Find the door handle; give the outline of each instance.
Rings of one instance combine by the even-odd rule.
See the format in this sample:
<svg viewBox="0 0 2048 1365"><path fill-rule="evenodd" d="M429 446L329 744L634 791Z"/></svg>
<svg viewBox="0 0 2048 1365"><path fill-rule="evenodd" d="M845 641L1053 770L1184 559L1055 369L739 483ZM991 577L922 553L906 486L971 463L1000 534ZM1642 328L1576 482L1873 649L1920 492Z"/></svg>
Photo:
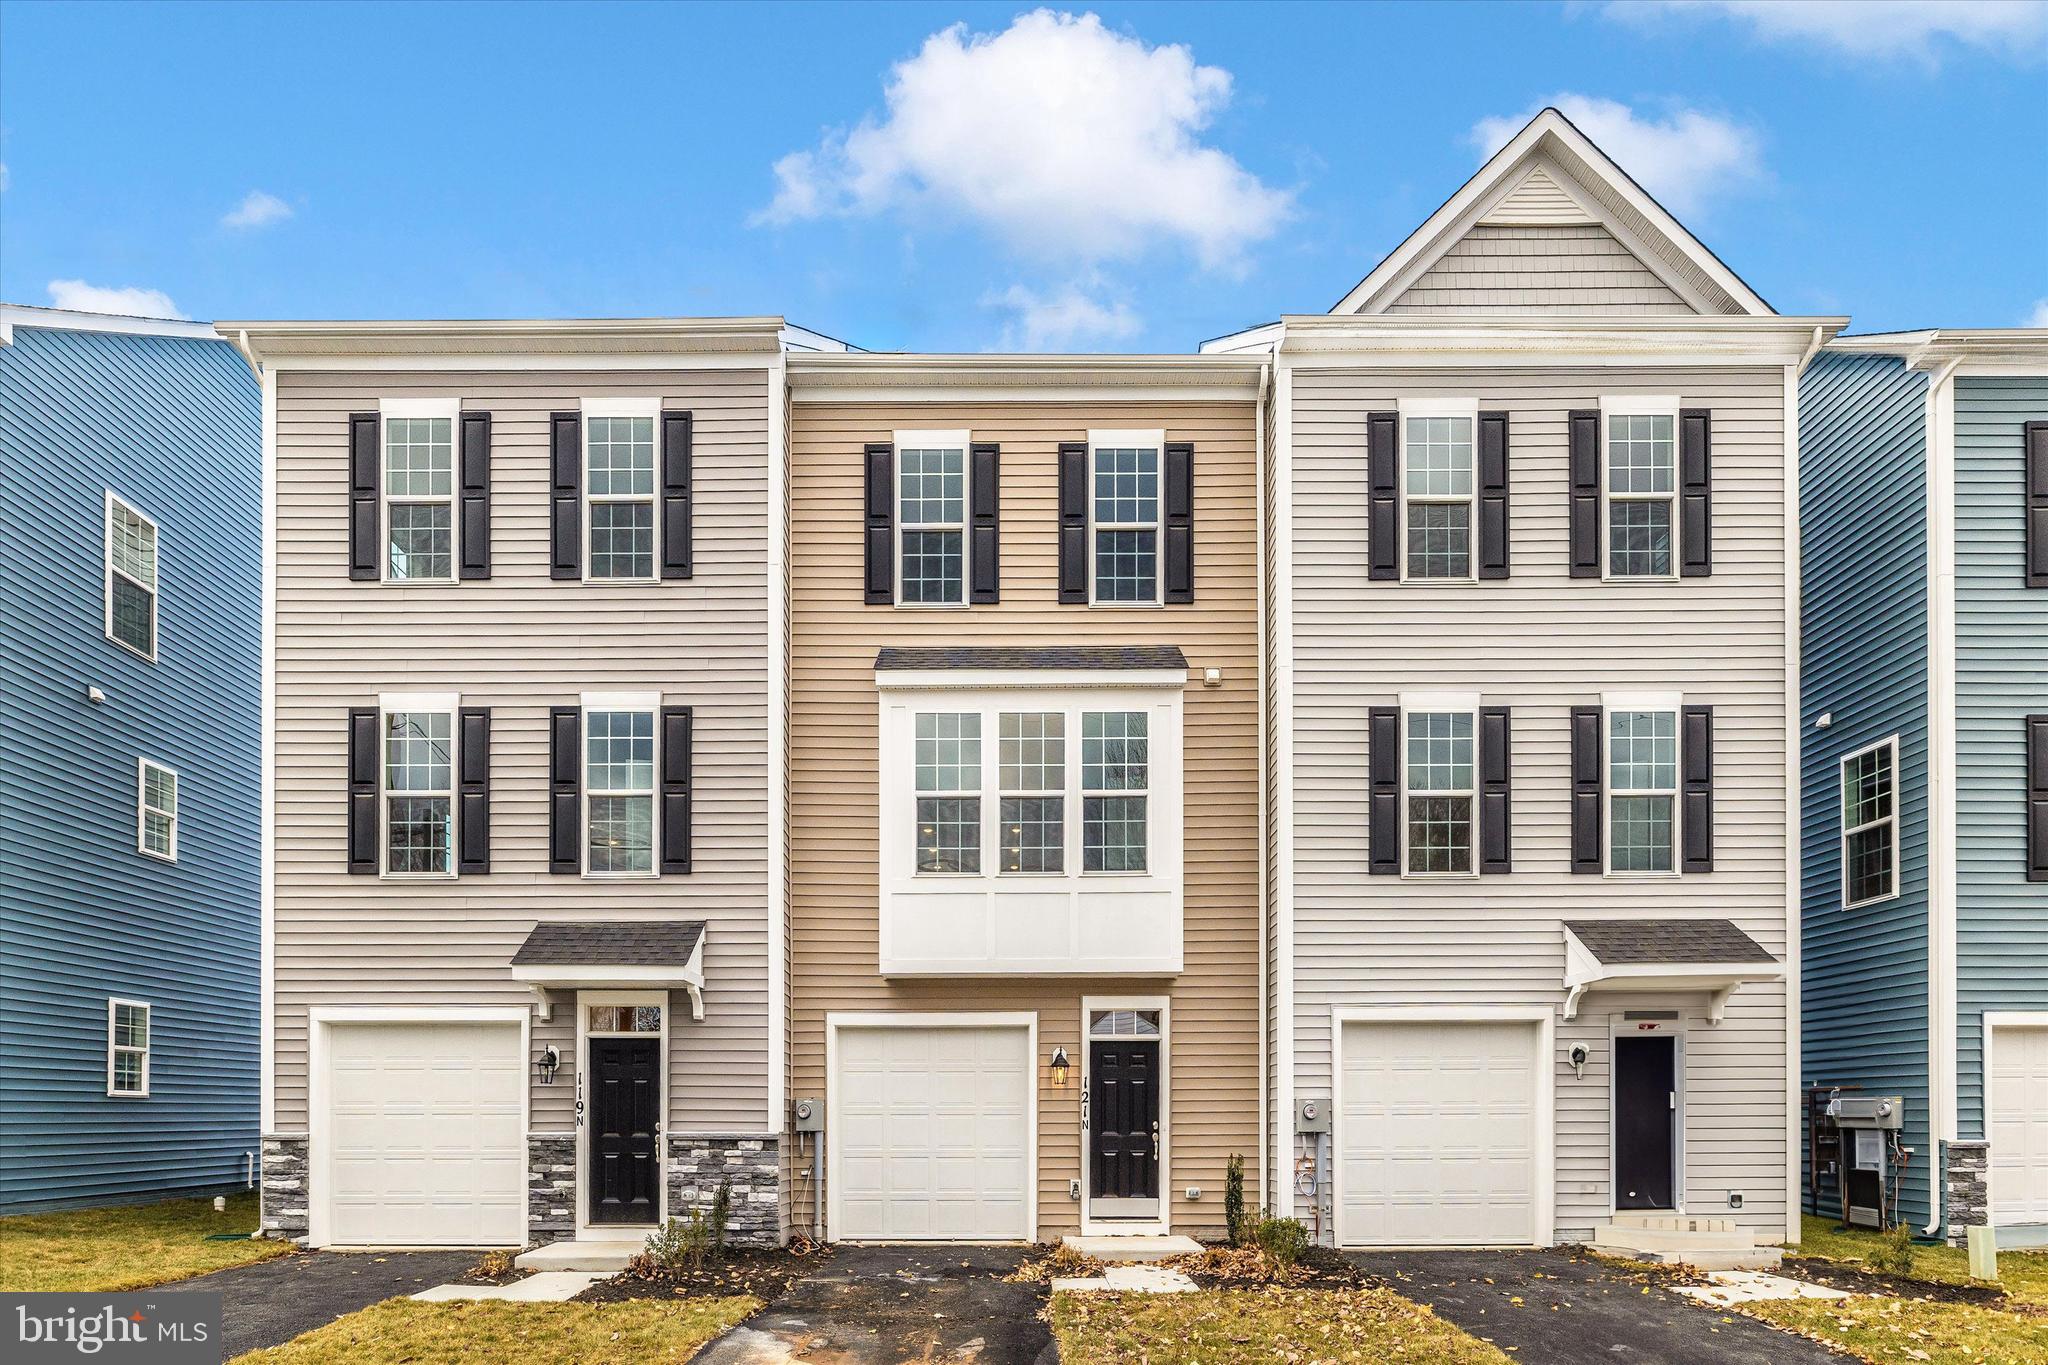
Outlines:
<svg viewBox="0 0 2048 1365"><path fill-rule="evenodd" d="M1150 1129L1151 1147L1150 1156L1157 1159L1160 1149L1160 1123L1155 1119L1151 1124Z"/></svg>

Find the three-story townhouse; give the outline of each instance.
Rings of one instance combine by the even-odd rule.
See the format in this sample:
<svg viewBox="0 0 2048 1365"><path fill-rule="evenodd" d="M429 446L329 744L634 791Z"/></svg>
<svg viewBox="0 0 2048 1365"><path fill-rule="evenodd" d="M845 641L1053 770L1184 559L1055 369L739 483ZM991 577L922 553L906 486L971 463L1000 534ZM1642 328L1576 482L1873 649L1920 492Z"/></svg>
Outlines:
<svg viewBox="0 0 2048 1365"><path fill-rule="evenodd" d="M1293 316L1206 348L1272 355L1267 621L1273 1202L1335 1245L1527 1245L1587 1241L1733 1264L1775 1260L1754 1244L1795 1235L1796 888L1796 373L1841 320L1781 317L1561 115L1544 110L1326 315Z"/></svg>

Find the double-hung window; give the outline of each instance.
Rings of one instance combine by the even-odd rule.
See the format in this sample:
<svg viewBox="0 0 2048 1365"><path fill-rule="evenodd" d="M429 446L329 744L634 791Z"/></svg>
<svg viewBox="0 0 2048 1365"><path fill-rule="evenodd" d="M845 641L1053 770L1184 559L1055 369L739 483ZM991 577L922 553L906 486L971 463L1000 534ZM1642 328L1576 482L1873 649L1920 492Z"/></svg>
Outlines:
<svg viewBox="0 0 2048 1365"><path fill-rule="evenodd" d="M172 769L142 758L138 763L137 850L148 856L172 862L177 861L178 807L178 776Z"/></svg>
<svg viewBox="0 0 2048 1365"><path fill-rule="evenodd" d="M1432 403L1402 406L1404 427L1402 484L1405 504L1405 578L1469 580L1473 575L1476 407Z"/></svg>
<svg viewBox="0 0 2048 1365"><path fill-rule="evenodd" d="M1405 729L1403 782L1404 872L1410 876L1469 875L1475 872L1476 703L1446 698L1415 702L1404 698L1402 716Z"/></svg>
<svg viewBox="0 0 2048 1365"><path fill-rule="evenodd" d="M898 603L906 605L958 606L966 603L968 540L966 533L969 476L968 431L900 431L895 433L899 552Z"/></svg>
<svg viewBox="0 0 2048 1365"><path fill-rule="evenodd" d="M645 400L586 400L583 406L584 469L588 580L654 582L657 576L657 529L656 430L658 403Z"/></svg>
<svg viewBox="0 0 2048 1365"><path fill-rule="evenodd" d="M105 632L108 638L153 662L156 656L158 577L158 528L154 521L116 495L106 491L104 524Z"/></svg>
<svg viewBox="0 0 2048 1365"><path fill-rule="evenodd" d="M584 713L584 868L593 876L650 876L656 874L657 699L586 698Z"/></svg>
<svg viewBox="0 0 2048 1365"><path fill-rule="evenodd" d="M1668 874L1676 870L1677 802L1679 782L1679 706L1614 706L1607 709L1609 872Z"/></svg>
<svg viewBox="0 0 2048 1365"><path fill-rule="evenodd" d="M1844 757L1840 763L1842 892L1844 909L1884 900L1898 895L1899 823L1897 816L1898 737L1894 736Z"/></svg>
<svg viewBox="0 0 2048 1365"><path fill-rule="evenodd" d="M149 1095L151 1007L148 1003L109 997L108 1005L107 1095L117 1097L141 1098Z"/></svg>
<svg viewBox="0 0 2048 1365"><path fill-rule="evenodd" d="M1082 712L1083 872L1141 873L1147 870L1149 779L1149 716L1143 711Z"/></svg>
<svg viewBox="0 0 2048 1365"><path fill-rule="evenodd" d="M1662 579L1677 574L1678 414L1676 399L1608 400L1601 413L1605 428L1605 573L1609 579Z"/></svg>
<svg viewBox="0 0 2048 1365"><path fill-rule="evenodd" d="M999 715L1000 869L1003 873L1062 873L1065 869L1066 714L1062 712L1004 712Z"/></svg>
<svg viewBox="0 0 2048 1365"><path fill-rule="evenodd" d="M450 696L386 696L380 718L381 797L383 825L383 870L386 875L412 877L451 877L455 875L454 808L456 697Z"/></svg>
<svg viewBox="0 0 2048 1365"><path fill-rule="evenodd" d="M981 870L982 715L977 712L918 713L915 732L916 870L921 873L978 874Z"/></svg>
<svg viewBox="0 0 2048 1365"><path fill-rule="evenodd" d="M1090 431L1090 542L1092 601L1098 604L1153 605L1161 602L1160 548L1163 430L1108 431Z"/></svg>
<svg viewBox="0 0 2048 1365"><path fill-rule="evenodd" d="M455 497L454 442L456 404L438 400L386 400L381 407L383 476L381 483L385 531L385 581L445 583L455 581Z"/></svg>

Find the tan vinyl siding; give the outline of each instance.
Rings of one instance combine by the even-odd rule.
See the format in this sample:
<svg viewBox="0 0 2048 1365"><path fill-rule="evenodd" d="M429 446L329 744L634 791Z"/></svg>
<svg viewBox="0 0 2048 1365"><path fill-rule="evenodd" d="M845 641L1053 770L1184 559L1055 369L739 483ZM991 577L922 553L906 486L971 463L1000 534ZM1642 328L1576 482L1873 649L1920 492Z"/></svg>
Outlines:
<svg viewBox="0 0 2048 1365"><path fill-rule="evenodd" d="M1590 223L1578 225L1475 225L1387 307L1388 313L1587 314L1688 314L1695 311L1603 226Z"/></svg>
<svg viewBox="0 0 2048 1365"><path fill-rule="evenodd" d="M1234 1151L1247 1156L1247 1200L1257 1201L1258 995L1256 542L1253 407L1245 403L920 405L798 404L792 430L794 704L792 714L791 1094L824 1095L824 1019L830 1011L1036 1011L1038 1019L1038 1199L1040 1236L1078 1229L1079 1212L1066 1183L1079 1175L1079 1069L1083 996L1170 995L1171 1220L1179 1227L1220 1229L1225 1158ZM1185 697L1185 969L1177 978L883 980L878 971L876 652L881 646L942 643L1178 645L1194 671L1222 668L1221 688L1190 684ZM1153 610L1059 606L1056 600L1056 446L1096 428L1156 428L1195 445L1196 603ZM1001 605L944 611L862 605L862 447L902 429L962 429L1001 446ZM1051 1089L1044 1060L1065 1045L1077 1066L1068 1088ZM811 1223L809 1180L796 1175L792 1227ZM1181 1197L1188 1184L1204 1188L1198 1205Z"/></svg>
<svg viewBox="0 0 2048 1365"><path fill-rule="evenodd" d="M1783 371L1579 370L1383 373L1304 369L1293 374L1295 1011L1297 1098L1329 1098L1332 1008L1344 1006L1561 1004L1564 918L1682 913L1729 917L1781 960L1786 950ZM1739 1218L1759 1229L1782 1229L1785 1212L1785 991L1779 984L1742 986L1718 1028L1699 1020L1701 998L1588 995L1575 1022L1559 1022L1556 1053L1557 1231L1577 1236L1608 1216L1607 1030L1623 1008L1682 1006L1687 1014L1685 1174L1690 1211L1724 1213L1729 1190L1745 1194ZM1566 412L1623 393L1667 394L1713 410L1714 576L1654 586L1569 579ZM1483 704L1513 707L1513 874L1424 882L1368 875L1367 711L1407 690L1478 689ZM1674 691L1715 709L1715 873L1645 881L1569 874L1569 707L1597 703L1602 690ZM1511 579L1444 586L1368 581L1365 413L1423 396L1460 396L1511 414ZM1577 1041L1592 1051L1583 1081L1564 1060Z"/></svg>
<svg viewBox="0 0 2048 1365"><path fill-rule="evenodd" d="M694 918L706 921L706 1020L692 1023L682 994L672 997L669 1126L674 1133L768 1131L766 968L766 374L758 370L615 373L282 372L278 380L275 1129L286 1133L306 1127L307 1010L318 1005L528 1005L533 993L510 980L510 957L539 918ZM639 881L597 881L547 873L547 709L587 691L646 691L695 708L693 873ZM492 873L443 881L387 880L345 872L345 713L391 691L459 691L462 704L492 707ZM694 413L695 577L686 582L614 587L549 579L548 414L599 396L648 396ZM347 414L377 409L380 398L446 397L493 414L491 580L411 587L348 580ZM533 1048L555 1042L565 1063L554 1084L532 1086L532 1129L569 1132L576 1092L573 1000L559 997L552 1023L534 1022Z"/></svg>

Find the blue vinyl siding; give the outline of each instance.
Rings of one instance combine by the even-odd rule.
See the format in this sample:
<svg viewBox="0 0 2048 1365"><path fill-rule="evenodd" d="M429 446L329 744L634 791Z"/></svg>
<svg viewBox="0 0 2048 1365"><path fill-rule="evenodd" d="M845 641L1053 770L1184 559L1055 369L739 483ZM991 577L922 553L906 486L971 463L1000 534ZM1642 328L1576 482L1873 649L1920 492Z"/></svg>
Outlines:
<svg viewBox="0 0 2048 1365"><path fill-rule="evenodd" d="M260 401L254 378L232 347L218 340L17 327L0 352L0 883L0 1209L139 1200L164 1193L240 1185L259 1127ZM103 618L103 496L109 488L159 524L158 661L147 662L105 638ZM149 1097L109 1098L107 1090L107 999L111 994L152 1004ZM137 758L160 761L180 774L178 860L167 864L137 852Z"/></svg>
<svg viewBox="0 0 2048 1365"><path fill-rule="evenodd" d="M1982 1013L1987 1010L2048 1010L2048 885L2024 878L2024 745L2021 716L2048 711L2048 589L2028 589L2024 579L2022 423L2048 419L2048 377L1962 377L1956 379L1957 853L1958 1136L1983 1138Z"/></svg>
<svg viewBox="0 0 2048 1365"><path fill-rule="evenodd" d="M1905 1141L1923 1156L1909 1169L1901 1213L1916 1225L1929 1221L1928 1028L1928 715L1925 376L1892 357L1822 352L1802 375L1800 477L1802 541L1802 1073L1806 1085L1859 1085L1865 1093L1900 1094L1909 1102ZM1842 908L1840 765L1842 757L1893 735L1900 737L1901 895L1854 909ZM1824 730L1814 723L1825 712L1833 719Z"/></svg>

